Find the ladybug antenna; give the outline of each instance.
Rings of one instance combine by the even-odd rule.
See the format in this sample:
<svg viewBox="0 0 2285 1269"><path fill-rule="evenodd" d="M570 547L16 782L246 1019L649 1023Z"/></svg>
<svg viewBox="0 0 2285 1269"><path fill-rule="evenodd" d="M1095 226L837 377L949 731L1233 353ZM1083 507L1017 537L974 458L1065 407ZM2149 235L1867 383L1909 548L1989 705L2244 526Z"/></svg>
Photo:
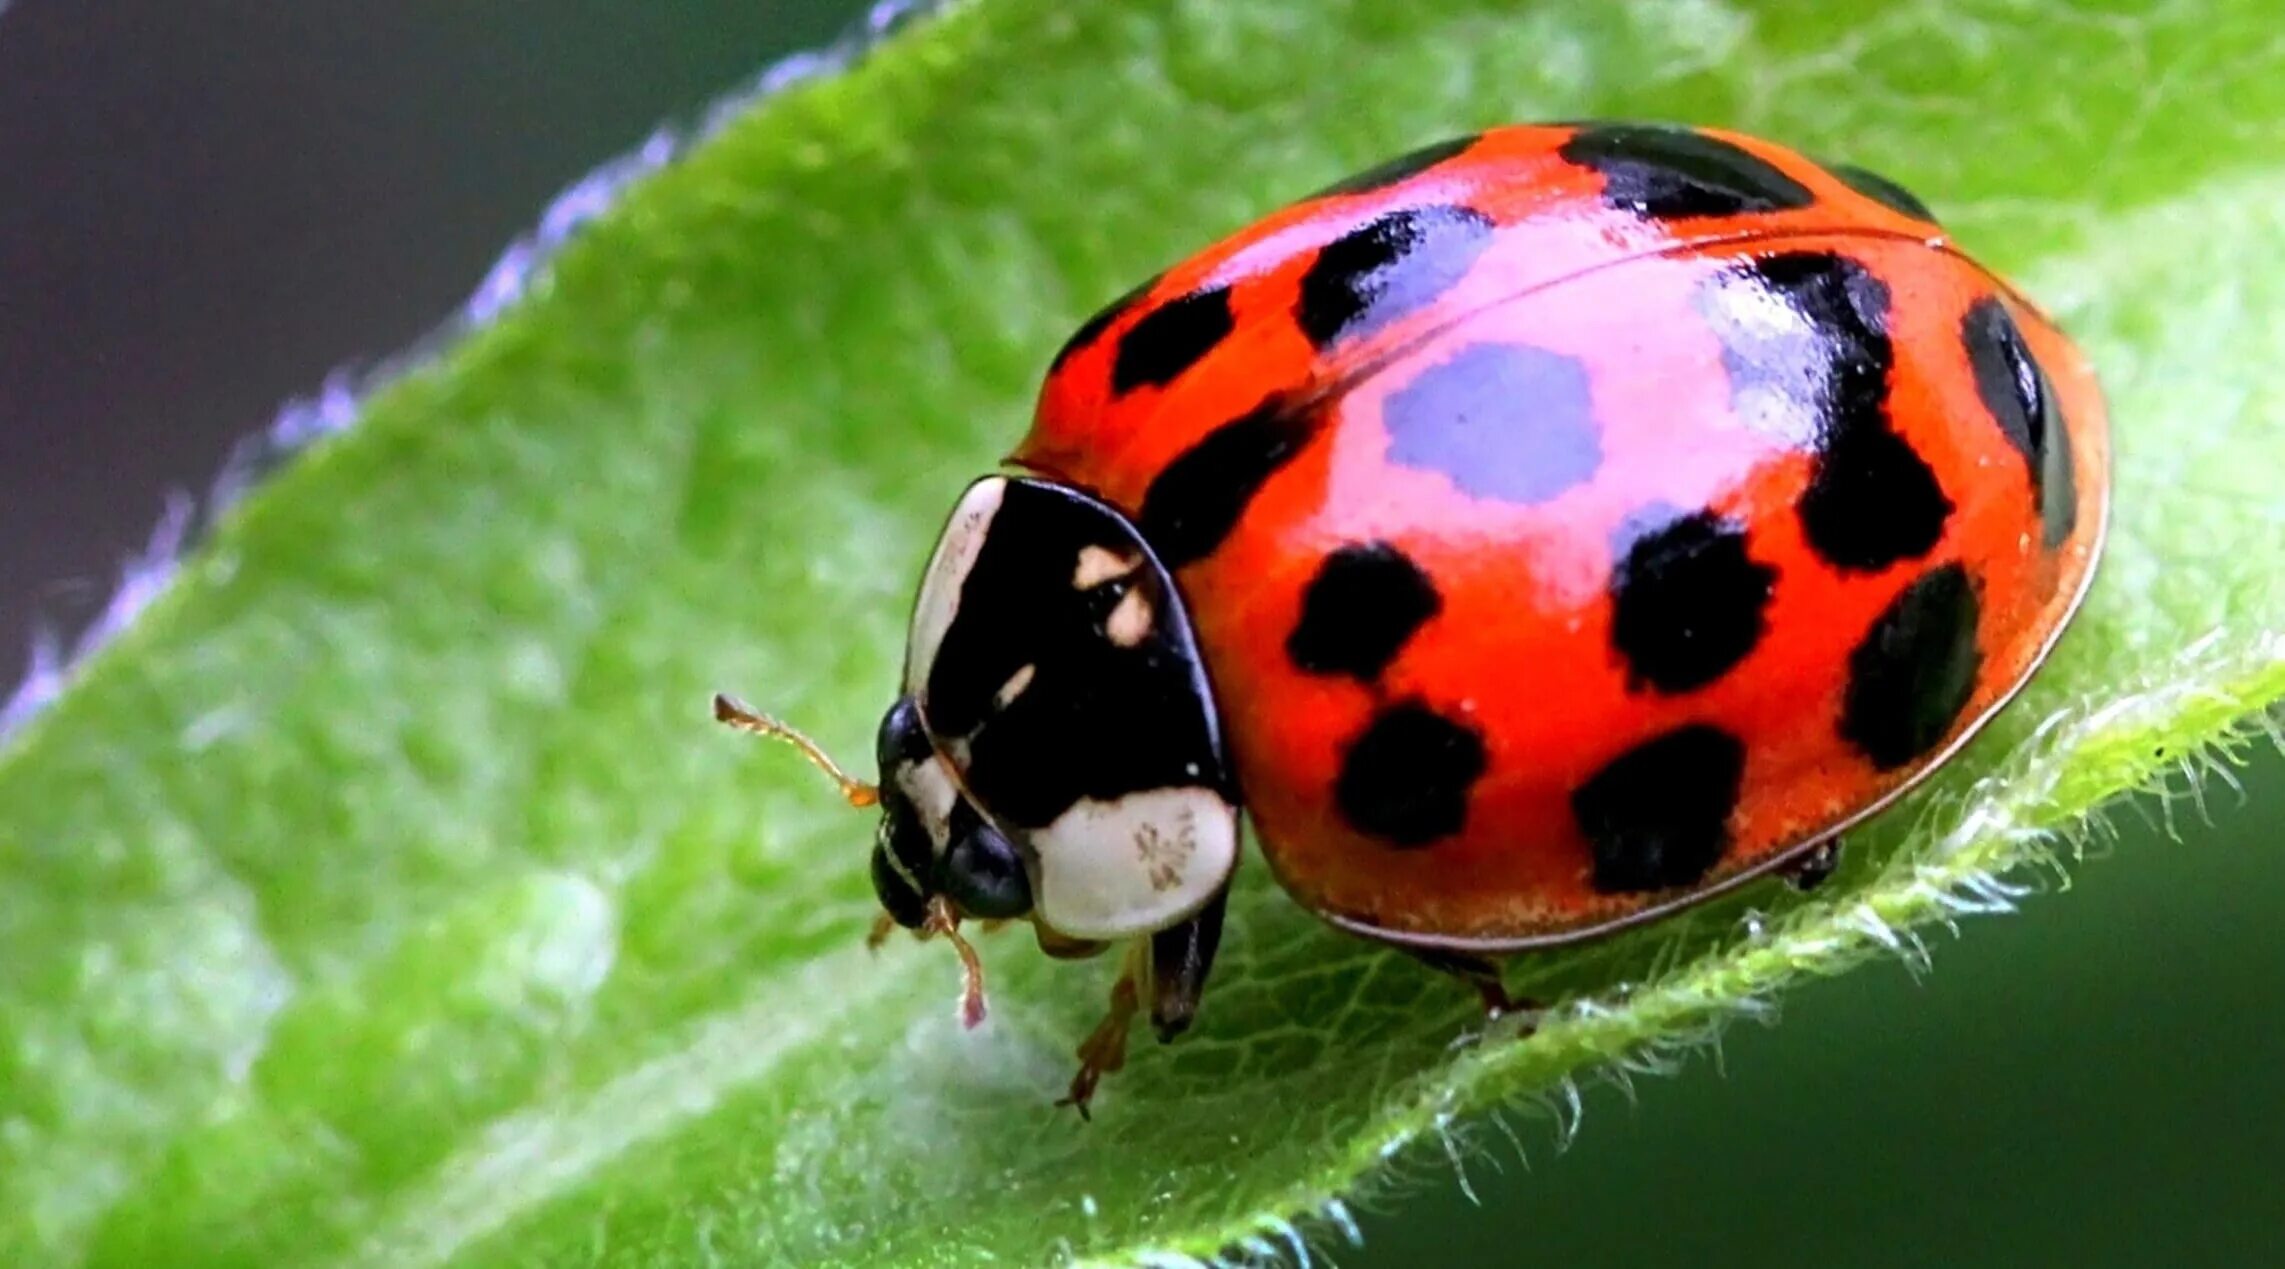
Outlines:
<svg viewBox="0 0 2285 1269"><path fill-rule="evenodd" d="M863 809L879 804L879 792L877 788L848 774L812 739L789 725L752 709L725 694L717 693L713 699L714 716L717 721L744 732L791 743L838 785L842 795L852 807Z"/></svg>

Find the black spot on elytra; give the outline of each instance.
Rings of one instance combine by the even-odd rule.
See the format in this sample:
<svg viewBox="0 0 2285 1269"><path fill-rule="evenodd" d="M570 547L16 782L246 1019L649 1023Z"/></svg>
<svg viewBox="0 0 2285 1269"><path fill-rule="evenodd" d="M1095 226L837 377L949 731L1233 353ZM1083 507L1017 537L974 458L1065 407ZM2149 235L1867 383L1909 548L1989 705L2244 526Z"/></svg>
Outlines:
<svg viewBox="0 0 2285 1269"><path fill-rule="evenodd" d="M1603 202L1614 208L1657 220L1783 211L1809 207L1814 200L1809 190L1772 164L1735 145L1684 127L1613 123L1584 127L1563 143L1558 152L1564 160L1604 176Z"/></svg>
<svg viewBox="0 0 2285 1269"><path fill-rule="evenodd" d="M1602 459L1600 436L1592 405L1590 376L1584 364L1568 356L1524 345L1474 344L1426 370L1387 398L1383 409L1391 462L1441 474L1471 496L1524 504L1542 502L1592 477Z"/></svg>
<svg viewBox="0 0 2285 1269"><path fill-rule="evenodd" d="M1749 557L1744 527L1704 510L1679 517L1634 538L1614 570L1609 587L1613 603L1612 643L1628 669L1630 684L1669 693L1686 692L1712 683L1750 654L1761 638L1777 570Z"/></svg>
<svg viewBox="0 0 2285 1269"><path fill-rule="evenodd" d="M1610 761L1571 794L1573 817L1590 845L1593 861L1592 886L1603 893L1651 892L1695 884L1711 870L1729 846L1728 821L1738 802L1745 759L1744 744L1734 735L1708 724L1688 724L1638 745Z"/></svg>
<svg viewBox="0 0 2285 1269"><path fill-rule="evenodd" d="M1460 280L1488 244L1493 223L1479 212L1459 206L1429 206L1389 212L1324 245L1301 279L1294 318L1306 336L1321 348L1340 338L1360 336L1427 305Z"/></svg>
<svg viewBox="0 0 2285 1269"><path fill-rule="evenodd" d="M1856 192L1898 213L1933 224L1937 222L1937 218L1926 204L1908 190L1888 178L1861 166L1849 164L1827 164L1827 170Z"/></svg>
<svg viewBox="0 0 2285 1269"><path fill-rule="evenodd" d="M1045 827L1081 798L1109 801L1142 790L1181 787L1229 788L1217 712L1180 593L1123 515L1083 493L1047 482L1012 478L974 560L933 661L925 669L920 708L937 749L964 753L963 790L996 822L1011 832ZM1157 617L1141 640L1125 645L1107 637L1106 614L1130 591L1139 591ZM1071 584L1081 553L1090 546L1141 559L1136 569L1082 591ZM1033 667L1029 685L1003 705L999 689L1024 666Z"/></svg>
<svg viewBox="0 0 2285 1269"><path fill-rule="evenodd" d="M2051 383L2029 350L2004 303L1994 296L1975 302L1963 320L1961 333L1981 400L2011 444L2024 458L2041 518L2043 542L2051 549L2067 540L2075 524L2077 505L2068 427L2056 406Z"/></svg>
<svg viewBox="0 0 2285 1269"><path fill-rule="evenodd" d="M1477 135L1471 134L1426 145L1359 172L1316 192L1309 198L1321 198L1370 192L1398 184L1463 153L1479 139Z"/></svg>
<svg viewBox="0 0 2285 1269"><path fill-rule="evenodd" d="M1877 571L1902 560L1923 556L1938 543L1953 508L1929 465L1893 427L1887 408L1895 355L1888 328L1890 296L1887 286L1860 263L1846 256L1822 252L1794 252L1761 258L1720 276L1700 297L1720 341L1739 416L1811 451L1814 465L1797 509L1811 547L1830 564L1844 570Z"/></svg>
<svg viewBox="0 0 2285 1269"><path fill-rule="evenodd" d="M1051 361L1050 374L1060 369L1071 358L1092 345L1131 308L1145 297L1157 284L1159 276L1155 275L1112 301L1083 322L1066 341Z"/></svg>
<svg viewBox="0 0 2285 1269"><path fill-rule="evenodd" d="M1978 641L1980 606L1974 583L1964 567L1957 562L1936 566L1904 588L1877 618L1851 656L1840 727L1840 735L1882 771L1902 767L1929 753L1947 736L1974 693L1981 657Z"/></svg>
<svg viewBox="0 0 2285 1269"><path fill-rule="evenodd" d="M1469 793L1488 765L1483 738L1473 729L1444 716L1419 701L1404 701L1382 710L1347 749L1334 788L1336 807L1353 828L1399 848L1421 847L1460 831L1466 821Z"/></svg>
<svg viewBox="0 0 2285 1269"><path fill-rule="evenodd" d="M1146 385L1164 386L1201 359L1236 328L1228 287L1217 287L1185 295L1153 308L1132 325L1118 341L1111 379L1113 394L1124 394Z"/></svg>
<svg viewBox="0 0 2285 1269"><path fill-rule="evenodd" d="M1292 411L1281 398L1272 397L1241 417L1216 427L1163 468L1146 489L1138 519L1140 531L1170 570L1179 568L1210 555L1228 535L1261 487L1293 458L1317 430L1319 416L1312 411Z"/></svg>
<svg viewBox="0 0 2285 1269"><path fill-rule="evenodd" d="M1441 599L1431 579L1403 552L1385 542L1344 545L1326 556L1304 591L1300 618L1285 644L1289 658L1298 669L1315 674L1346 674L1367 682L1377 679L1419 628L1441 610Z"/></svg>

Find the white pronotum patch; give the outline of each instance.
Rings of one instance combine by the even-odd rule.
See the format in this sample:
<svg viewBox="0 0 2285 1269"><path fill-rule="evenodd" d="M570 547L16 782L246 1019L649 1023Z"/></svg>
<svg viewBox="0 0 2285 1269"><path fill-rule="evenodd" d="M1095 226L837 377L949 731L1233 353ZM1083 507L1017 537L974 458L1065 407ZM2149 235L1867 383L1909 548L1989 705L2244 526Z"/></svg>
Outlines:
<svg viewBox="0 0 2285 1269"><path fill-rule="evenodd" d="M947 629L955 617L963 585L976 560L1008 487L1006 478L995 476L978 479L963 495L951 515L923 576L908 637L905 688L908 693L920 694Z"/></svg>
<svg viewBox="0 0 2285 1269"><path fill-rule="evenodd" d="M1036 664L1026 663L1017 669L995 693L994 702L996 708L1004 710L1026 690L1036 676Z"/></svg>
<svg viewBox="0 0 2285 1269"><path fill-rule="evenodd" d="M1103 583L1132 573L1139 565L1139 557L1113 551L1102 546L1089 544L1080 550L1072 584L1078 590L1090 590Z"/></svg>
<svg viewBox="0 0 2285 1269"><path fill-rule="evenodd" d="M1049 826L1027 838L1039 862L1035 887L1036 915L1057 932L1080 939L1109 940L1148 934L1172 925L1198 911L1228 879L1235 866L1238 841L1236 811L1208 788L1185 787L1146 790L1108 801L1081 799Z"/></svg>
<svg viewBox="0 0 2285 1269"><path fill-rule="evenodd" d="M1139 587L1129 591L1112 610L1106 622L1106 632L1110 640L1119 647L1132 648L1139 645L1150 635L1154 620L1154 615L1150 602Z"/></svg>

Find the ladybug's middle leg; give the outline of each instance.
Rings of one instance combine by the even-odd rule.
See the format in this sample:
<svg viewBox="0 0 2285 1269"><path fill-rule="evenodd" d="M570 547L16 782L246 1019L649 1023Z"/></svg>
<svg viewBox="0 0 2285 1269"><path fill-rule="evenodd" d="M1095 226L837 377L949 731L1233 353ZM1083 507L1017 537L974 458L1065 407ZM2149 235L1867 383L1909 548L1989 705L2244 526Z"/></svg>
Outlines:
<svg viewBox="0 0 2285 1269"><path fill-rule="evenodd" d="M1488 1018L1495 1019L1510 1013L1537 1011L1540 1006L1534 1001L1513 997L1507 992L1499 966L1489 959L1465 953L1439 949L1406 947L1401 950L1432 969L1459 978L1478 992Z"/></svg>
<svg viewBox="0 0 2285 1269"><path fill-rule="evenodd" d="M1194 916L1151 936L1149 944L1149 1001L1153 1028L1162 1043L1170 1042L1192 1026L1219 946L1230 887L1226 883Z"/></svg>

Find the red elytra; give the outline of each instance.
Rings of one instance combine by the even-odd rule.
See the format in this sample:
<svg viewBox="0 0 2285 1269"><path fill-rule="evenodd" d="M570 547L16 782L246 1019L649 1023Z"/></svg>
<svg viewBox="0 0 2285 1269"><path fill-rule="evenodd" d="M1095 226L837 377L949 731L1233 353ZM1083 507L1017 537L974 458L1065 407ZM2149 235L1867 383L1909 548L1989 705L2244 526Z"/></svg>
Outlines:
<svg viewBox="0 0 2285 1269"><path fill-rule="evenodd" d="M1089 324L1057 360L1015 464L1093 492L1132 515L1175 566L1215 687L1255 835L1284 888L1338 925L1408 943L1496 951L1593 935L1694 901L1796 857L1925 776L2021 687L2065 624L2091 577L2106 519L2109 444L2103 402L2085 358L2027 298L1957 250L1920 204L1882 179L1731 132L1607 126L1498 128L1281 211L1192 256ZM1321 592L1320 622L1370 625L1393 608L1418 620L1374 635L1354 665L1298 665L1292 646L1329 555L1371 544L1410 566L1357 571L1349 593ZM1166 474L1219 445L1231 488L1170 483ZM1184 498L1243 502L1219 533L1184 533ZM1183 341L1172 312L1227 307L1226 333ZM1379 778L1355 769L1378 724L1385 736Z"/></svg>

